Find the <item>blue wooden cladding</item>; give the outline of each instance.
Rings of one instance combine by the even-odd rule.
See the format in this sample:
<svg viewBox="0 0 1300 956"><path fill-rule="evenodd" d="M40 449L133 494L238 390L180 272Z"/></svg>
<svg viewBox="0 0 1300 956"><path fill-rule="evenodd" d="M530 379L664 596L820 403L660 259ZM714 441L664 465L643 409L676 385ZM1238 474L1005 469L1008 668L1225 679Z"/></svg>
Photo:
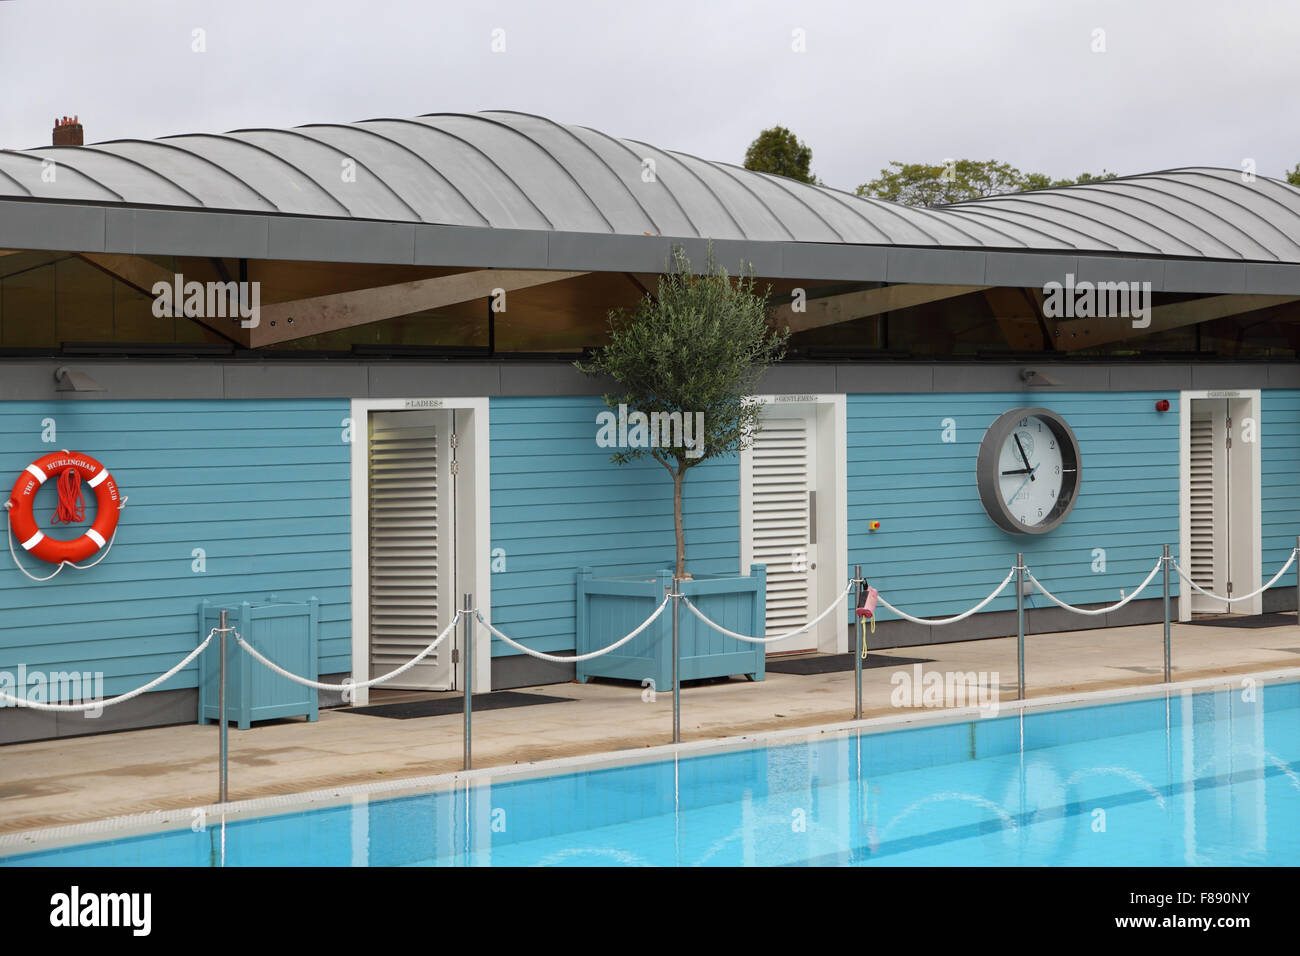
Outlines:
<svg viewBox="0 0 1300 956"><path fill-rule="evenodd" d="M0 493L32 460L61 447L88 453L108 466L128 500L109 559L88 570L65 569L51 581L36 584L0 558L0 670L103 671L105 694L121 694L165 671L194 647L196 605L204 597L225 605L275 594L290 604L319 597L318 673L351 672L351 453L343 434L350 402L332 400L32 401L0 402ZM862 564L867 577L901 608L926 617L959 613L984 597L1004 576L1019 549L1040 579L1067 602L1113 603L1143 580L1166 542L1177 552L1179 533L1179 409L1157 413L1149 391L1079 393L1039 390L1001 393L847 395L847 565ZM490 399L491 546L505 566L491 575L493 622L536 650L562 654L602 645L632 629L658 603L660 570L673 564L672 487L667 471L650 458L619 467L596 441L600 398L532 396ZM1012 536L998 530L983 511L975 487L975 459L984 431L998 414L1024 406L1045 406L1065 416L1079 439L1084 471L1079 503L1062 527L1044 536ZM1261 393L1262 569L1266 580L1286 558L1300 528L1300 389ZM684 486L688 565L699 586L714 576L736 575L740 556L739 461L731 456L691 468ZM582 567L592 567L591 580L625 577L649 580L655 591L634 614L607 610L596 592L581 593L576 577ZM762 673L762 645L727 650L759 659L729 666L729 673ZM37 500L37 518L47 532L56 494L50 482ZM164 691L199 687L198 662L163 685ZM741 632L750 630L739 607L718 610L718 622ZM92 501L84 524L53 532L75 538L95 517ZM1013 610L1010 588L988 610ZM54 569L18 552L36 575ZM634 679L668 680L659 665ZM494 658L517 653L494 639ZM590 615L585 637L579 638L581 614ZM680 617L686 629L698 624L688 611Z"/></svg>
<svg viewBox="0 0 1300 956"><path fill-rule="evenodd" d="M351 413L346 400L66 401L0 403L0 473L6 482L1 495L28 464L48 451L66 448L91 454L109 469L128 499L109 558L87 570L65 568L55 579L37 584L24 577L0 550L0 670L13 670L22 662L30 669L103 671L105 694L121 694L163 673L195 647L195 608L203 597L226 603L274 593L285 601L320 600L320 667L325 674L351 671L350 451L341 422ZM47 532L56 496L50 481L38 496L36 516ZM197 687L197 661L163 685L162 691ZM44 576L54 569L21 553L31 573ZM53 530L57 537L76 537L85 526ZM88 501L87 518L93 521L94 501Z"/></svg>
<svg viewBox="0 0 1300 956"><path fill-rule="evenodd" d="M227 607L227 627L234 627L239 636L274 663L292 673L311 680L318 680L319 602L314 597L303 603L243 603ZM232 633L226 633L226 698L227 720L245 730L255 721L305 715L310 722L318 719L318 692L275 673L238 646ZM220 633L200 656L198 722L220 721ZM200 642L219 624L222 607L205 600L199 606L198 638Z"/></svg>
<svg viewBox="0 0 1300 956"><path fill-rule="evenodd" d="M1263 583L1273 576L1296 544L1296 537L1300 532L1300 390L1264 390L1261 396L1261 534ZM1275 587L1294 586L1295 580L1289 576Z"/></svg>
<svg viewBox="0 0 1300 956"><path fill-rule="evenodd" d="M662 466L649 458L618 467L610 461L611 449L596 445L596 415L607 408L599 397L535 397L491 399L491 546L502 554L506 570L492 573L492 620L503 632L539 651L566 654L576 646L575 571L589 565L601 576L637 575L652 576L675 561L671 478ZM707 461L690 469L683 486L688 568L695 575L739 572L739 460L734 457ZM493 638L492 656L516 655L517 651Z"/></svg>
<svg viewBox="0 0 1300 956"><path fill-rule="evenodd" d="M662 570L654 577L594 577L590 568L580 568L577 577L577 654L587 654L610 645L638 627L662 601L672 584L672 571ZM765 677L765 646L730 638L703 623L683 605L678 610L679 650L679 678L683 681L744 674L757 681ZM698 576L678 583L681 590L706 617L733 632L758 637L764 636L766 588L765 566L752 565L749 575ZM672 688L672 603L652 624L632 640L607 654L576 664L578 680L584 682L593 677L617 678L640 682L653 681L649 686L660 691Z"/></svg>
<svg viewBox="0 0 1300 956"><path fill-rule="evenodd" d="M847 399L847 486L849 566L860 562L868 579L897 606L913 614L936 617L960 613L984 598L1005 577L1020 550L1036 577L1062 599L1073 604L1117 602L1145 579L1167 542L1176 556L1179 539L1179 418L1177 410L1159 414L1149 392L1073 393L1039 391L1014 393L849 395ZM975 486L976 455L986 429L999 414L1016 407L1046 407L1062 415L1076 433L1082 458L1082 483L1078 503L1062 525L1045 535L1010 535L995 526L982 508ZM1016 602L1011 586L987 610L1014 610ZM1035 594L1026 606L1046 606L1046 600ZM880 530L869 531L871 520L881 520ZM897 619L883 608L879 620Z"/></svg>

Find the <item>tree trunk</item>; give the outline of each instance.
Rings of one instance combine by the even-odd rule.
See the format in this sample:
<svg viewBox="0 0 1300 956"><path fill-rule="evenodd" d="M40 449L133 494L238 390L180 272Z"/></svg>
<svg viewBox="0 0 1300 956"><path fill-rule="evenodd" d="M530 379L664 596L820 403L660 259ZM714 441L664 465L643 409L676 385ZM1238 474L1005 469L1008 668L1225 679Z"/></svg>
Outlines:
<svg viewBox="0 0 1300 956"><path fill-rule="evenodd" d="M676 567L675 574L678 579L685 577L685 549L682 508L682 488L686 470L680 468L673 473L674 487L674 516L676 543Z"/></svg>

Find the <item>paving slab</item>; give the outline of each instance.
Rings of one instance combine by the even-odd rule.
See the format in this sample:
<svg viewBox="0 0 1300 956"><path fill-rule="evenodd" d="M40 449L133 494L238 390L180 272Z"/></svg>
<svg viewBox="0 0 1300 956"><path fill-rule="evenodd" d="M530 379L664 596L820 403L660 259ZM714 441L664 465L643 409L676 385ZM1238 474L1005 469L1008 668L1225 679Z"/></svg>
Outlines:
<svg viewBox="0 0 1300 956"><path fill-rule="evenodd" d="M169 727L0 746L0 833L57 826L152 810L176 810L212 803L216 800L218 727L191 723ZM461 714L398 720L322 710L319 721L284 720L229 732L230 797L244 799L449 772L462 768L463 743ZM640 749L670 741L673 693L660 691L651 703L637 683L595 682L530 688L528 692L576 698L571 701L475 714L473 748L476 767L503 766L561 757ZM841 722L853 718L853 671L805 676L770 673L762 683L744 680L686 685L682 692L682 739L710 739L768 730ZM1026 637L1026 682L1029 697L1159 684L1163 675L1163 634L1159 624L1066 632ZM1176 681L1300 666L1300 626L1290 625L1257 629L1175 625L1173 638ZM988 692L1015 695L1016 639L1009 637L927 646L921 672L975 672ZM915 673L912 664L863 671L864 717L899 713L891 700L897 675ZM921 648L909 647L871 653L902 658L919 656Z"/></svg>

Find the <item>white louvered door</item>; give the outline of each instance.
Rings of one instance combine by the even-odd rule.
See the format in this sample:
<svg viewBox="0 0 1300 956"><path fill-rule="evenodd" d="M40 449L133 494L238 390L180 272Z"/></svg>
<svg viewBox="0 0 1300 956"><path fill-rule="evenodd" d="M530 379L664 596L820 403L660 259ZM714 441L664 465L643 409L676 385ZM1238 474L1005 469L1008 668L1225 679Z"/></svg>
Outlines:
<svg viewBox="0 0 1300 956"><path fill-rule="evenodd" d="M379 676L410 660L442 631L454 613L453 583L451 577L452 555L451 412L437 410L372 412L369 423L369 577L370 677ZM380 686L397 689L444 690L452 687L451 637L416 666Z"/></svg>
<svg viewBox="0 0 1300 956"><path fill-rule="evenodd" d="M1213 593L1227 596L1229 576L1228 477L1228 402L1220 399L1193 399L1191 405L1190 440L1190 567L1187 573L1197 585ZM1223 613L1231 609L1227 602L1214 600L1192 589L1190 601L1192 613Z"/></svg>
<svg viewBox="0 0 1300 956"><path fill-rule="evenodd" d="M800 627L821 611L814 604L817 551L814 532L815 452L815 422L812 412L792 407L769 406L762 418L762 425L749 455L751 563L762 563L767 566L766 634L771 635ZM816 629L767 646L769 654L817 649Z"/></svg>

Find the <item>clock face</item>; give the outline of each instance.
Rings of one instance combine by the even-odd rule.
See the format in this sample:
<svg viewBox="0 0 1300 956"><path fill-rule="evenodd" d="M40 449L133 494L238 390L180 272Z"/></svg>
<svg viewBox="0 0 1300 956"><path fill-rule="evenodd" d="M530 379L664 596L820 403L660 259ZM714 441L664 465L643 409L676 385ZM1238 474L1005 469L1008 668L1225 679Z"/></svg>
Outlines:
<svg viewBox="0 0 1300 956"><path fill-rule="evenodd" d="M999 417L988 430L980 447L977 474L981 499L991 518L1003 529L1015 533L1044 533L1058 525L1074 506L1079 486L1079 451L1073 432L1061 417L1046 409L1016 409Z"/></svg>

